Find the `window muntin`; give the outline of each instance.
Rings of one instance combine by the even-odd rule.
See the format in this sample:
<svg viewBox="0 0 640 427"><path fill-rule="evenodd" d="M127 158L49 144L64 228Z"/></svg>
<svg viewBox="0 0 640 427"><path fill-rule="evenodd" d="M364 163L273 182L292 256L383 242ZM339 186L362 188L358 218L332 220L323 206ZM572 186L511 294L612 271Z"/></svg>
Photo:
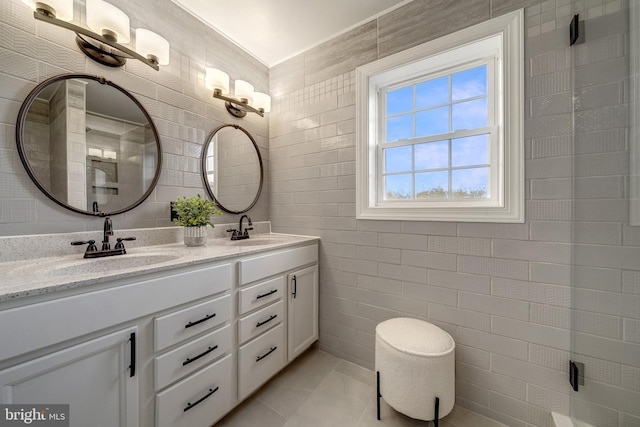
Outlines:
<svg viewBox="0 0 640 427"><path fill-rule="evenodd" d="M378 155L382 158L378 186L378 203L398 201L445 201L467 199L492 199L491 186L492 163L491 152L497 150L493 114L496 109L491 107L494 103L493 86L495 56L471 63L459 65L454 69L434 75L426 75L407 83L380 88L378 105L383 128L380 133L386 139L377 143Z"/></svg>

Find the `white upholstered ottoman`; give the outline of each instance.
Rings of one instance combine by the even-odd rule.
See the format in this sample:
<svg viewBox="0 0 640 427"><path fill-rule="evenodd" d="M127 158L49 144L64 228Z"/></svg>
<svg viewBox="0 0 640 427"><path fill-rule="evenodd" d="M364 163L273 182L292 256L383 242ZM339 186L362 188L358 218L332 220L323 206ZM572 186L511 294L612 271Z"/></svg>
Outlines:
<svg viewBox="0 0 640 427"><path fill-rule="evenodd" d="M377 379L377 417L380 421L380 396L396 410L412 418L423 420L433 420L437 427L439 419L447 415L453 408L455 401L455 344L453 338L439 327L421 320L409 318L395 318L379 323L376 328L375 345L375 367Z"/></svg>

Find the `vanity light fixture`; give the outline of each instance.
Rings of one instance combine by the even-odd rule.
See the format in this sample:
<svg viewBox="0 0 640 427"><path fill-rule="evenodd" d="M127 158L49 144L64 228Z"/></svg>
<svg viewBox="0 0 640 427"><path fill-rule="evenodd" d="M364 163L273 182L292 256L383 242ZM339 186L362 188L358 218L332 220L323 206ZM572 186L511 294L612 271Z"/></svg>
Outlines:
<svg viewBox="0 0 640 427"><path fill-rule="evenodd" d="M235 80L235 97L229 96L229 75L221 70L206 67L205 86L209 89L213 91L213 97L224 100L227 111L234 116L240 118L245 117L248 112L253 112L263 117L265 112L269 112L271 107L271 100L270 96L264 93L254 91L254 86L244 80Z"/></svg>
<svg viewBox="0 0 640 427"><path fill-rule="evenodd" d="M159 71L159 65L167 65L169 61L169 44L167 40L155 33L145 29L135 29L135 50L122 45L130 43L130 26L128 16L118 8L102 0L86 0L86 20L87 28L72 23L73 17L73 0L21 0L34 10L34 18L72 31L76 33L76 42L81 51L94 60L104 65L115 67L123 66L127 59L136 59Z"/></svg>

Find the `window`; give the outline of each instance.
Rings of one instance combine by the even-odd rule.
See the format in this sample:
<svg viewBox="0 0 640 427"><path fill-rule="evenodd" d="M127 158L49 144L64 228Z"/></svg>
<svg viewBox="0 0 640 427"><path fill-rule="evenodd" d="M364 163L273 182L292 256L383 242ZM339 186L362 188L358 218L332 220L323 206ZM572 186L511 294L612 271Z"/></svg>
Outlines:
<svg viewBox="0 0 640 427"><path fill-rule="evenodd" d="M475 26L364 66L357 68L357 218L371 219L430 220L496 222L524 222L523 137L522 133L523 99L522 10Z"/></svg>

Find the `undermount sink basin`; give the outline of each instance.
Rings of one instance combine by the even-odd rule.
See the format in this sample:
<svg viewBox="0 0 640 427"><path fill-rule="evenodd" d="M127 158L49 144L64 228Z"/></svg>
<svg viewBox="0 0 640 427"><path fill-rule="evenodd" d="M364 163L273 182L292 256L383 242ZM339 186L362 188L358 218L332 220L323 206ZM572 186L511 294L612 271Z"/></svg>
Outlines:
<svg viewBox="0 0 640 427"><path fill-rule="evenodd" d="M76 260L54 267L49 270L48 274L55 276L80 275L84 274L107 273L133 268L137 268L172 261L178 259L178 255L168 253L166 254L127 254L110 257Z"/></svg>

